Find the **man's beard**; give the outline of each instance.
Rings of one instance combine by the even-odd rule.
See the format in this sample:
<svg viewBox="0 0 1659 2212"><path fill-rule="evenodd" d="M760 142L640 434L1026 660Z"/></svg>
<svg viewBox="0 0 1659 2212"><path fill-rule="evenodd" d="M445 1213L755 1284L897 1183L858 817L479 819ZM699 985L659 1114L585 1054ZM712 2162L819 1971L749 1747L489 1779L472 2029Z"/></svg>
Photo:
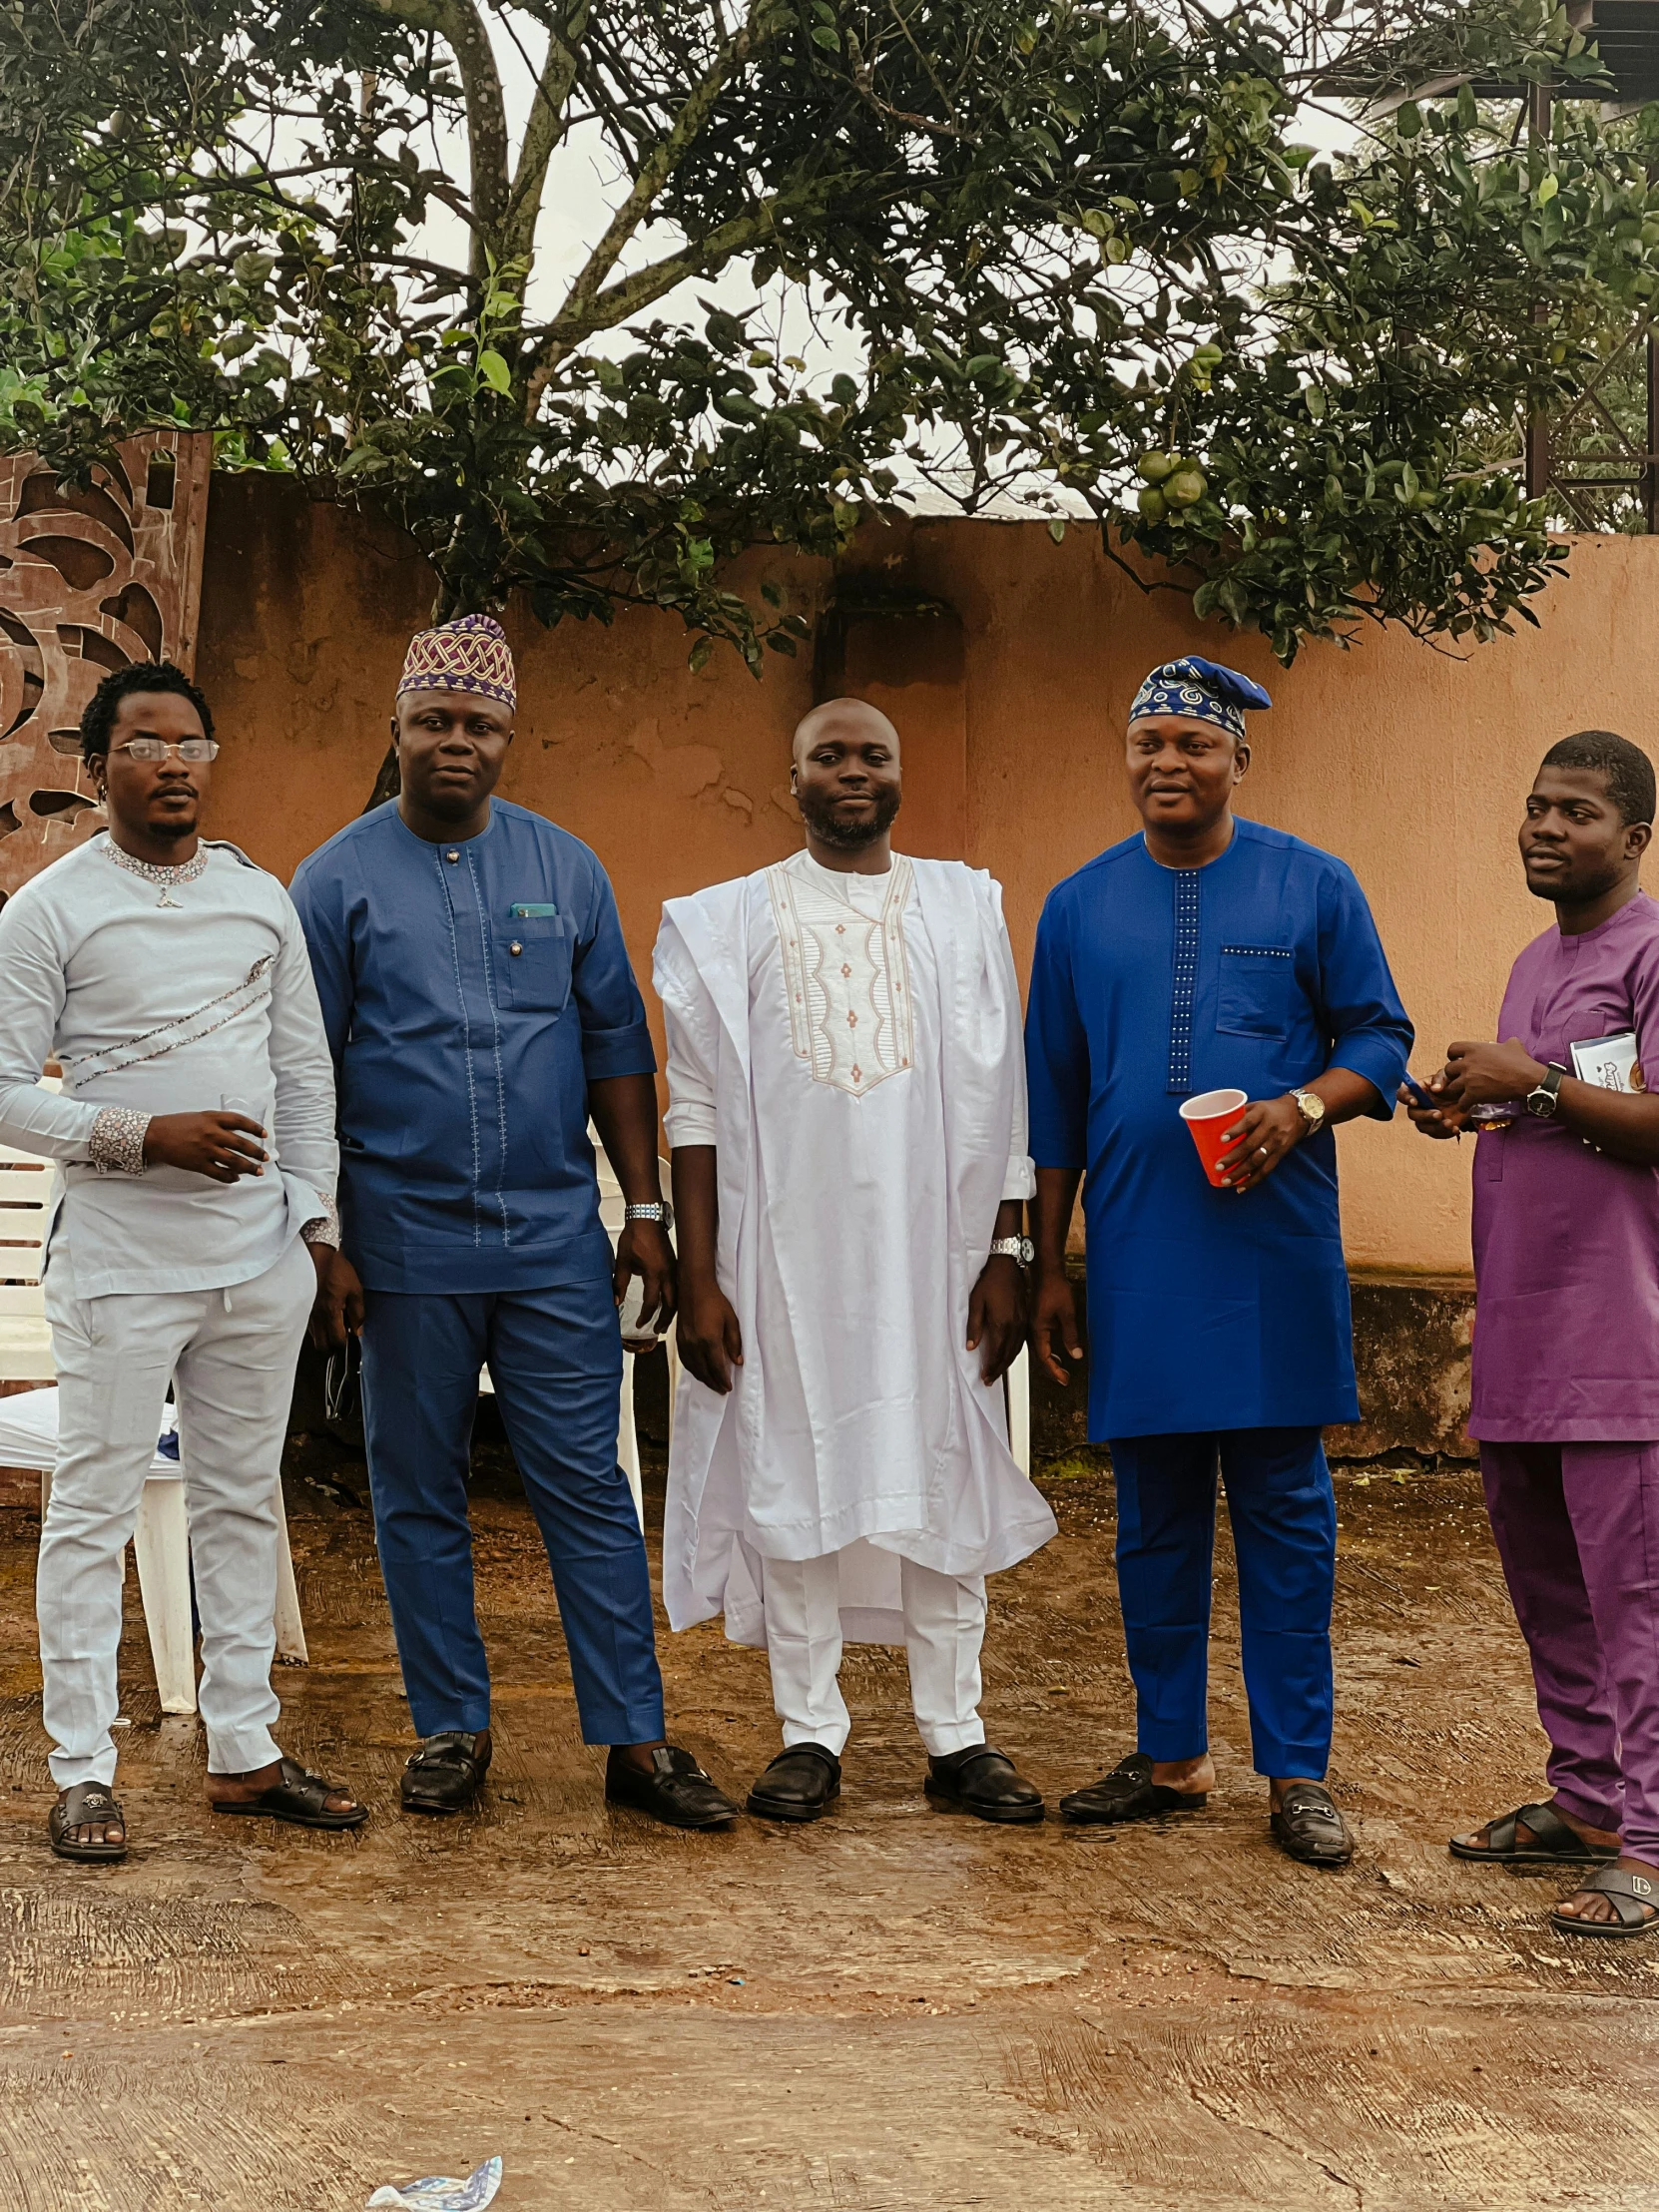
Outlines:
<svg viewBox="0 0 1659 2212"><path fill-rule="evenodd" d="M862 821L850 822L837 819L832 803L822 801L814 794L798 790L797 799L805 825L822 842L843 851L858 851L872 844L888 831L900 808L900 792L890 789L876 795L873 813Z"/></svg>
<svg viewBox="0 0 1659 2212"><path fill-rule="evenodd" d="M1528 890L1535 896L1554 904L1588 905L1614 889L1619 879L1619 869L1610 868L1597 877L1575 880L1569 884L1558 877L1534 881L1529 873L1526 878Z"/></svg>
<svg viewBox="0 0 1659 2212"><path fill-rule="evenodd" d="M198 828L198 816L194 813L189 821L174 817L166 818L148 827L148 834L161 841L180 841L195 835Z"/></svg>

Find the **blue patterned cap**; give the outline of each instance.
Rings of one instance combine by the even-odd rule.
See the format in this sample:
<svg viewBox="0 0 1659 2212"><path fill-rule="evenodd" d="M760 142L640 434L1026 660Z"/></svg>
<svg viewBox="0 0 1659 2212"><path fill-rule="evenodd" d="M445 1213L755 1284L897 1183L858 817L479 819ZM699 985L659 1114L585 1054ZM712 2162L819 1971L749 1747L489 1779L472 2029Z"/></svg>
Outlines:
<svg viewBox="0 0 1659 2212"><path fill-rule="evenodd" d="M1244 710L1268 710L1273 704L1267 691L1240 672L1199 657L1189 656L1159 666L1143 680L1130 711L1130 723L1149 716L1174 715L1205 721L1225 729L1238 740L1245 738Z"/></svg>

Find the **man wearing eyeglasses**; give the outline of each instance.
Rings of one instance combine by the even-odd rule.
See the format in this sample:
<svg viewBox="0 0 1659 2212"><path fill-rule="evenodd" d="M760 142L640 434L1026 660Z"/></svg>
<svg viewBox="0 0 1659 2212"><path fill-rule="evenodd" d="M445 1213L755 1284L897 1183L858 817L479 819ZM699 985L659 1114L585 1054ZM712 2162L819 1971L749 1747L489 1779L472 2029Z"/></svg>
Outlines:
<svg viewBox="0 0 1659 2212"><path fill-rule="evenodd" d="M46 1290L59 1380L60 1449L41 1541L37 1593L50 1764L60 1790L47 1830L59 1857L100 1863L126 1856L127 1826L113 1793L124 1547L132 1535L171 1381L175 1387L203 1648L199 1703L208 1738L208 1800L215 1810L333 1830L357 1826L367 1815L355 1799L281 1754L271 1733L279 1708L271 1686L277 1551L276 1488L294 1362L318 1282L307 1248L336 1241L333 1075L303 936L285 889L231 845L203 840L197 829L218 749L206 698L177 667L133 665L104 679L82 719L82 750L110 827L30 880L0 911L0 1141L60 1162L64 1197L49 1242ZM40 1088L41 1067L54 1056L64 1069L61 1094Z"/></svg>

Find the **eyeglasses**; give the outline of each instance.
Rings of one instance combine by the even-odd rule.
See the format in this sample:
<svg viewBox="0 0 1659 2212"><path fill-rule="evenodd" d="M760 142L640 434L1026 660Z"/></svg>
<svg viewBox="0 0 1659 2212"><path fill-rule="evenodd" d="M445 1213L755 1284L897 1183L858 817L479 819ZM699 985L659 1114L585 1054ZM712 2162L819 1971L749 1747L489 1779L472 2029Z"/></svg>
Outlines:
<svg viewBox="0 0 1659 2212"><path fill-rule="evenodd" d="M163 762L174 756L185 762L204 763L214 761L220 749L218 741L204 737L171 742L151 737L140 737L111 748L112 752L123 752L136 762L151 763Z"/></svg>

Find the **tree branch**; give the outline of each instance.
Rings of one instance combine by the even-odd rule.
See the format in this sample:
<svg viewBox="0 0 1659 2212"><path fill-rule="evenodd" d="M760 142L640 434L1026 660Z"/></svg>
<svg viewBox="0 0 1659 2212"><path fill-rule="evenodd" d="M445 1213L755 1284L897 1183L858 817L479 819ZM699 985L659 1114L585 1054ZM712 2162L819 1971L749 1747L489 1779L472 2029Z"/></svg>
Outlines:
<svg viewBox="0 0 1659 2212"><path fill-rule="evenodd" d="M533 254L535 230L550 160L567 132L566 108L576 79L582 43L587 28L589 0L573 0L570 6L553 15L548 24L549 47L531 107L508 200L506 249L509 256L528 264Z"/></svg>
<svg viewBox="0 0 1659 2212"><path fill-rule="evenodd" d="M774 0L752 0L744 26L720 46L715 62L689 95L669 130L649 152L629 193L573 282L552 328L567 324L585 329L600 326L586 317L623 251L651 211L684 155L699 138L732 74L747 61L765 36L763 25L773 12Z"/></svg>
<svg viewBox="0 0 1659 2212"><path fill-rule="evenodd" d="M367 0L379 15L441 36L449 46L459 67L466 104L470 160L470 201L474 229L470 262L475 281L487 275L487 247L499 245L509 203L509 142L502 88L486 28L472 0Z"/></svg>

